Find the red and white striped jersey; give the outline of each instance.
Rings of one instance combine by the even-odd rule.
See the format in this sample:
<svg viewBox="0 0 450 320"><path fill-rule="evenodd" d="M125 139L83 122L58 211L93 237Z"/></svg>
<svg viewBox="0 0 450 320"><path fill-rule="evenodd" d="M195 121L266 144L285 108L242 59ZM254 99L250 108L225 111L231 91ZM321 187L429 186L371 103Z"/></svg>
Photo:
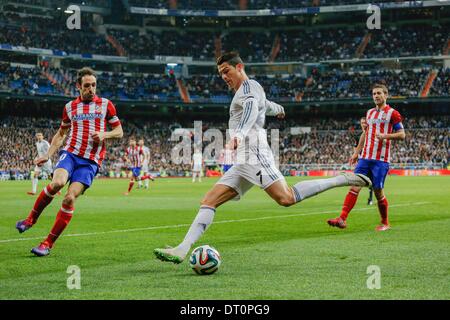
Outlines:
<svg viewBox="0 0 450 320"><path fill-rule="evenodd" d="M376 138L376 133L389 134L393 132L393 127L401 123L402 118L399 112L387 105L386 105L384 109L378 111L376 107L367 111L366 118L368 126L365 135L365 141L361 157L362 159L377 160L386 162L390 162L390 151L391 141L387 139L380 140Z"/></svg>
<svg viewBox="0 0 450 320"><path fill-rule="evenodd" d="M134 167L141 167L142 163L141 162L141 155L145 154L142 148L138 146L132 147L131 146L127 148L125 154L128 159L131 163L131 166Z"/></svg>
<svg viewBox="0 0 450 320"><path fill-rule="evenodd" d="M107 99L94 96L94 99L88 103L83 102L80 97L67 103L64 108L63 113L61 128L70 128L67 141L64 150L81 157L95 161L100 166L105 156L106 151L104 139L101 143L93 141L92 134L96 132L106 132L106 127L107 123L112 127L116 127L120 125L120 121L117 116L115 106Z"/></svg>

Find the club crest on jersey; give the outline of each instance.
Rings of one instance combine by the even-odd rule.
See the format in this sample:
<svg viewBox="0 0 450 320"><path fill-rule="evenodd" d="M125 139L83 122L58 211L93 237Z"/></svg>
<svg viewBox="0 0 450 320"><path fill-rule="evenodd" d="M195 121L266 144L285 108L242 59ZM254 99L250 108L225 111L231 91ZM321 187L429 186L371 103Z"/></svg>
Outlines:
<svg viewBox="0 0 450 320"><path fill-rule="evenodd" d="M386 120L387 118L387 114L385 113L383 113L381 118L382 120Z"/></svg>
<svg viewBox="0 0 450 320"><path fill-rule="evenodd" d="M97 105L96 103L95 108L95 112L97 113L101 113L102 112L102 108L101 105Z"/></svg>

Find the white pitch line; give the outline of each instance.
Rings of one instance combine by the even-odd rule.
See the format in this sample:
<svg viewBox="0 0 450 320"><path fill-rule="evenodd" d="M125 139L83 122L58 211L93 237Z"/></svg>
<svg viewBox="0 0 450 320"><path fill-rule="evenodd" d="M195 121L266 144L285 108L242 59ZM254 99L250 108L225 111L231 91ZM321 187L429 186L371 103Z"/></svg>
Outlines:
<svg viewBox="0 0 450 320"><path fill-rule="evenodd" d="M88 236L108 234L119 233L154 230L174 228L184 227L188 227L192 224L180 224L176 225L158 226L141 228L125 229L115 230L100 232L85 233L75 234L70 234L64 235L61 237L75 237ZM335 210L329 210L331 211L326 211L285 215L270 216L254 218L248 218L233 220L225 220L212 222L215 224L242 222L254 221L272 219L279 219L295 217L304 216L325 214L334 213L337 211ZM21 241L32 240L36 240L44 238L44 236L40 237L32 237L24 238L8 239L0 240L0 243L5 243ZM422 205L429 204L432 202L415 202L411 203L397 204L391 205L388 207L402 207L414 205ZM371 207L368 207L366 208L355 209L352 211L365 211L370 210L375 208Z"/></svg>

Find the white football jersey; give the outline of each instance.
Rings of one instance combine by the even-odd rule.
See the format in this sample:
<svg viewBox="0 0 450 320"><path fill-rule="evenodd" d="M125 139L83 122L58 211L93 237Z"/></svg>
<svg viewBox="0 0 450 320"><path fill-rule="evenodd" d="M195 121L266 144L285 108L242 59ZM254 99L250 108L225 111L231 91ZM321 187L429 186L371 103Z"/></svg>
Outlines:
<svg viewBox="0 0 450 320"><path fill-rule="evenodd" d="M280 113L284 113L283 107L266 99L266 95L261 85L257 81L249 79L244 81L233 97L230 107L230 111L229 128L231 137L238 137L241 141L237 151L238 154L247 153L256 147L259 150L270 150L267 140L267 134L264 128L266 115L276 115ZM246 137L248 137L247 147L245 147L245 142L242 140Z"/></svg>
<svg viewBox="0 0 450 320"><path fill-rule="evenodd" d="M39 158L40 157L44 156L48 151L50 147L50 144L45 140L43 140L39 142L36 142L36 145Z"/></svg>
<svg viewBox="0 0 450 320"><path fill-rule="evenodd" d="M143 146L142 148L144 156L144 159L147 159L145 160L149 159L150 155L150 150L147 146Z"/></svg>

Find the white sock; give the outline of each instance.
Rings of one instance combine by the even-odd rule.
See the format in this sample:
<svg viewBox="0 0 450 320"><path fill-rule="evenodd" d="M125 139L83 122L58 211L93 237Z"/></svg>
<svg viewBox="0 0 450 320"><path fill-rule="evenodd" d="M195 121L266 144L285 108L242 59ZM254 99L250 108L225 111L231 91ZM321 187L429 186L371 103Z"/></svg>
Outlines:
<svg viewBox="0 0 450 320"><path fill-rule="evenodd" d="M32 192L35 193L36 193L38 184L38 178L33 178L32 181Z"/></svg>
<svg viewBox="0 0 450 320"><path fill-rule="evenodd" d="M149 179L145 180L144 184L146 189L147 188L149 187Z"/></svg>
<svg viewBox="0 0 450 320"><path fill-rule="evenodd" d="M142 184L141 180L138 180L138 188L141 188Z"/></svg>
<svg viewBox="0 0 450 320"><path fill-rule="evenodd" d="M215 214L215 209L211 207L205 206L201 206L196 217L190 227L182 243L181 243L175 248L174 248L177 253L184 258L190 250L192 245L196 242L207 229L212 222Z"/></svg>
<svg viewBox="0 0 450 320"><path fill-rule="evenodd" d="M196 173L194 172L192 175L192 182L195 182Z"/></svg>
<svg viewBox="0 0 450 320"><path fill-rule="evenodd" d="M292 188L293 189L296 202L299 202L308 198L316 195L327 190L337 187L345 186L349 186L349 183L346 177L341 175L335 177L326 179L321 179L305 181L300 182L294 185Z"/></svg>

